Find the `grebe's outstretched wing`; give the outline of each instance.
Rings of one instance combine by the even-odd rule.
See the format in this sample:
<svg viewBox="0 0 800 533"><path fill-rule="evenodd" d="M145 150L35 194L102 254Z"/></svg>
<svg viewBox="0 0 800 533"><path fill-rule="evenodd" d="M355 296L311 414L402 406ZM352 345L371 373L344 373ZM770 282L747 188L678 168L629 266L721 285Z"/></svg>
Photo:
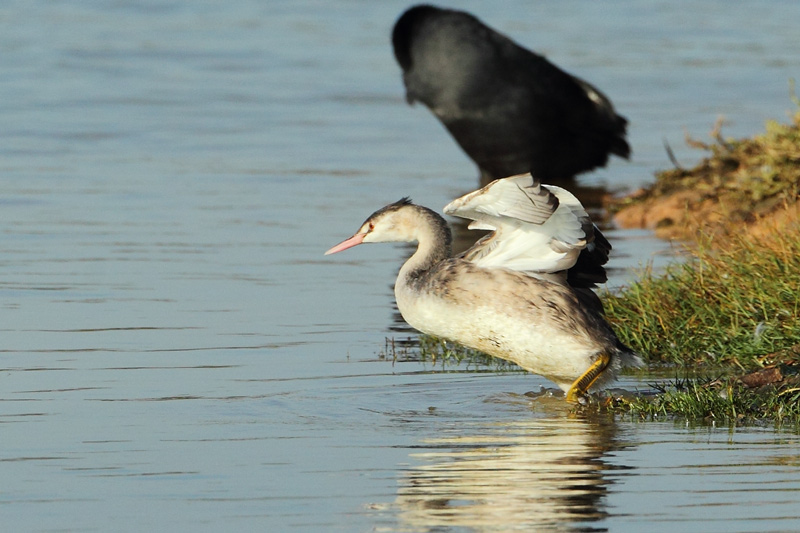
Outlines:
<svg viewBox="0 0 800 533"><path fill-rule="evenodd" d="M589 216L577 198L563 188L541 184L528 173L494 181L485 187L454 200L443 209L445 213L473 220L469 229L484 229L493 231L464 253L464 258L480 266L489 268L500 267L521 271L534 275L565 272L575 266L582 251L591 245L595 239L595 229ZM596 259L590 262L592 267L602 267Z"/></svg>

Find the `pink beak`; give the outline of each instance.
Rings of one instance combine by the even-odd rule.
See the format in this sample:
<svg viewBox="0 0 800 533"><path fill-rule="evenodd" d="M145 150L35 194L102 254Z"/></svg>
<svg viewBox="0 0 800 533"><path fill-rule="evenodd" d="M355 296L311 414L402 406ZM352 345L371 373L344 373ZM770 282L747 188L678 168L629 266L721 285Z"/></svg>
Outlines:
<svg viewBox="0 0 800 533"><path fill-rule="evenodd" d="M324 255L330 255L347 249L353 247L362 243L367 233L358 233L338 244L326 251Z"/></svg>

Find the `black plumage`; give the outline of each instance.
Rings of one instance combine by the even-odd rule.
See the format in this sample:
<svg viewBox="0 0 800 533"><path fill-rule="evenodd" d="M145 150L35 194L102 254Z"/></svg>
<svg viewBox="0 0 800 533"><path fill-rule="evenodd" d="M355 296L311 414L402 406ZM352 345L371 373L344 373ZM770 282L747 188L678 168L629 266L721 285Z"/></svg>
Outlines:
<svg viewBox="0 0 800 533"><path fill-rule="evenodd" d="M578 174L606 164L610 153L628 159L631 150L625 138L627 120L616 113L610 100L592 85L563 71L542 56L523 48L466 12L420 5L411 8L400 17L394 27L392 38L395 56L402 69L409 104L420 101L434 113L480 170L482 184L495 179L529 172L546 183L566 183Z"/></svg>

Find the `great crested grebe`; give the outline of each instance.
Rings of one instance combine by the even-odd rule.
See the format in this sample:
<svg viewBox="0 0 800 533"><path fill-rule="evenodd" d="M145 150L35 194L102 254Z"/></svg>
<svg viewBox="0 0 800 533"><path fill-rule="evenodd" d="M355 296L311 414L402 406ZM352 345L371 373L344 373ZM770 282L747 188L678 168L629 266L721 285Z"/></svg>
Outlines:
<svg viewBox="0 0 800 533"><path fill-rule="evenodd" d="M623 366L640 366L641 360L619 340L603 317L602 305L587 283L572 285L569 278L580 279L580 272L567 272L580 267L579 256L591 251L596 230L579 201L569 192L558 187L541 185L528 174L497 180L448 204L443 212L473 220L469 228L493 230L460 256L451 257L451 231L442 216L405 198L373 213L353 236L325 252L328 256L365 242L418 242L417 251L402 265L394 289L399 312L411 326L427 334L444 338L514 363L531 372L546 377L566 392L567 401L577 401L581 396L612 381ZM590 269L601 269L610 247L605 248L587 259Z"/></svg>

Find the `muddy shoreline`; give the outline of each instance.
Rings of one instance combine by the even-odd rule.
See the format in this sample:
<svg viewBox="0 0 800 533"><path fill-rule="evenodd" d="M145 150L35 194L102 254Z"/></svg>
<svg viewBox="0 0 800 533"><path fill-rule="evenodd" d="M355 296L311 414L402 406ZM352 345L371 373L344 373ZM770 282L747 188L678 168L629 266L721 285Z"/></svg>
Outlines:
<svg viewBox="0 0 800 533"><path fill-rule="evenodd" d="M609 199L607 207L617 225L624 228L644 228L653 230L659 238L687 241L694 241L700 235L718 236L746 232L758 237L786 227L797 226L800 212L800 111L797 111L788 125L768 120L764 133L745 139L725 139L722 134L723 122L718 121L710 133L712 141L707 144L687 137L689 145L705 152L705 157L690 170L678 167L656 173L656 182L648 188L639 190L623 198Z"/></svg>

